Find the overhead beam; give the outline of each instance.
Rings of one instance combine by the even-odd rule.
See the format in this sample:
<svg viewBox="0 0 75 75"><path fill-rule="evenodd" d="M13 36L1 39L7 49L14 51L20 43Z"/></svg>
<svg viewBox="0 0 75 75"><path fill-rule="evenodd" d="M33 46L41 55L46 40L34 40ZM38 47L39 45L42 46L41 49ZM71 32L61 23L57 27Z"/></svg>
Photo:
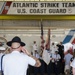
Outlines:
<svg viewBox="0 0 75 75"><path fill-rule="evenodd" d="M75 15L0 15L0 20L41 20L41 19L45 20L49 19L47 20L75 20Z"/></svg>
<svg viewBox="0 0 75 75"><path fill-rule="evenodd" d="M0 26L0 29L5 30L16 30L20 29L21 30L26 30L24 29L28 30L26 29L36 30L34 29L39 30L40 30L40 27L29 27L17 26ZM44 29L50 29L48 28L53 29L61 29L59 28L64 29L62 28L66 29L70 29L68 28L72 29L75 28L75 27L67 27L69 26L62 27L64 26L60 27L56 27L58 26L52 27L48 26L50 27L44 27Z"/></svg>

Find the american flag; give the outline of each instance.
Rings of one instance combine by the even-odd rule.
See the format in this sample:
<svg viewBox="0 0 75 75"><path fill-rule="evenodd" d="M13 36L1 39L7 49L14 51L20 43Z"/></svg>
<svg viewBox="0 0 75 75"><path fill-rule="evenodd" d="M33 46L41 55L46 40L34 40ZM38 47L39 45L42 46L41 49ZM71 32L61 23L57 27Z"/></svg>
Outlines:
<svg viewBox="0 0 75 75"><path fill-rule="evenodd" d="M41 50L44 50L44 44L45 40L44 42L43 30L43 25L41 20Z"/></svg>
<svg viewBox="0 0 75 75"><path fill-rule="evenodd" d="M48 37L46 43L46 49L44 50L43 51L42 57L44 61L47 65L50 63L50 55L48 51L49 49L50 51L50 29L48 29Z"/></svg>
<svg viewBox="0 0 75 75"><path fill-rule="evenodd" d="M50 50L50 29L48 29L48 35L46 43L46 49Z"/></svg>

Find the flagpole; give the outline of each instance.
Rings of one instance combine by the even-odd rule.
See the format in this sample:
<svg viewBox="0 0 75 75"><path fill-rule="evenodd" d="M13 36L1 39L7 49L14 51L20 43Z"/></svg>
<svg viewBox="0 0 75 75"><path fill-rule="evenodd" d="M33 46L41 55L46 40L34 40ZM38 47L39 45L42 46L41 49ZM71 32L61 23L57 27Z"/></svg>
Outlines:
<svg viewBox="0 0 75 75"><path fill-rule="evenodd" d="M41 20L41 24L40 22L41 30L41 50L44 50L44 40L43 31L43 27L42 18Z"/></svg>
<svg viewBox="0 0 75 75"><path fill-rule="evenodd" d="M49 51L50 49L50 29L48 29L48 38L49 42L48 40L49 44Z"/></svg>

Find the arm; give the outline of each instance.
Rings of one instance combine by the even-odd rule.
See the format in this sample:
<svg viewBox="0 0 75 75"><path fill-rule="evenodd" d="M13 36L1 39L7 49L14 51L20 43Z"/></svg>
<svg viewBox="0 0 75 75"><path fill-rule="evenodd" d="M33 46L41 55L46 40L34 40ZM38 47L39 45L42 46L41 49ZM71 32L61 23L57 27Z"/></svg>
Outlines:
<svg viewBox="0 0 75 75"><path fill-rule="evenodd" d="M35 67L40 67L41 65L41 64L38 58L35 57L30 54L31 55L27 55L33 58L36 62Z"/></svg>
<svg viewBox="0 0 75 75"><path fill-rule="evenodd" d="M36 62L35 67L40 67L41 65L41 64L38 58L35 57L31 55L28 51L29 50L26 50L23 46L21 49L23 53L24 53L33 58Z"/></svg>

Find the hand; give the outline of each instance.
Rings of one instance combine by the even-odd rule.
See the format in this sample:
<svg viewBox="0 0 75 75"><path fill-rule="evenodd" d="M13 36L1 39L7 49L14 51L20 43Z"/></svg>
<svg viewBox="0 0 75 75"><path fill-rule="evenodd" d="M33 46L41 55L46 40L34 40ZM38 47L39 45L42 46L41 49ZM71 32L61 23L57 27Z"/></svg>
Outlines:
<svg viewBox="0 0 75 75"><path fill-rule="evenodd" d="M31 55L28 51L28 50L25 49L25 47L21 47L22 52L28 55L28 56Z"/></svg>
<svg viewBox="0 0 75 75"><path fill-rule="evenodd" d="M54 58L51 59L54 60Z"/></svg>
<svg viewBox="0 0 75 75"><path fill-rule="evenodd" d="M41 62L38 60L36 60L35 68L36 67L40 67L41 66Z"/></svg>

